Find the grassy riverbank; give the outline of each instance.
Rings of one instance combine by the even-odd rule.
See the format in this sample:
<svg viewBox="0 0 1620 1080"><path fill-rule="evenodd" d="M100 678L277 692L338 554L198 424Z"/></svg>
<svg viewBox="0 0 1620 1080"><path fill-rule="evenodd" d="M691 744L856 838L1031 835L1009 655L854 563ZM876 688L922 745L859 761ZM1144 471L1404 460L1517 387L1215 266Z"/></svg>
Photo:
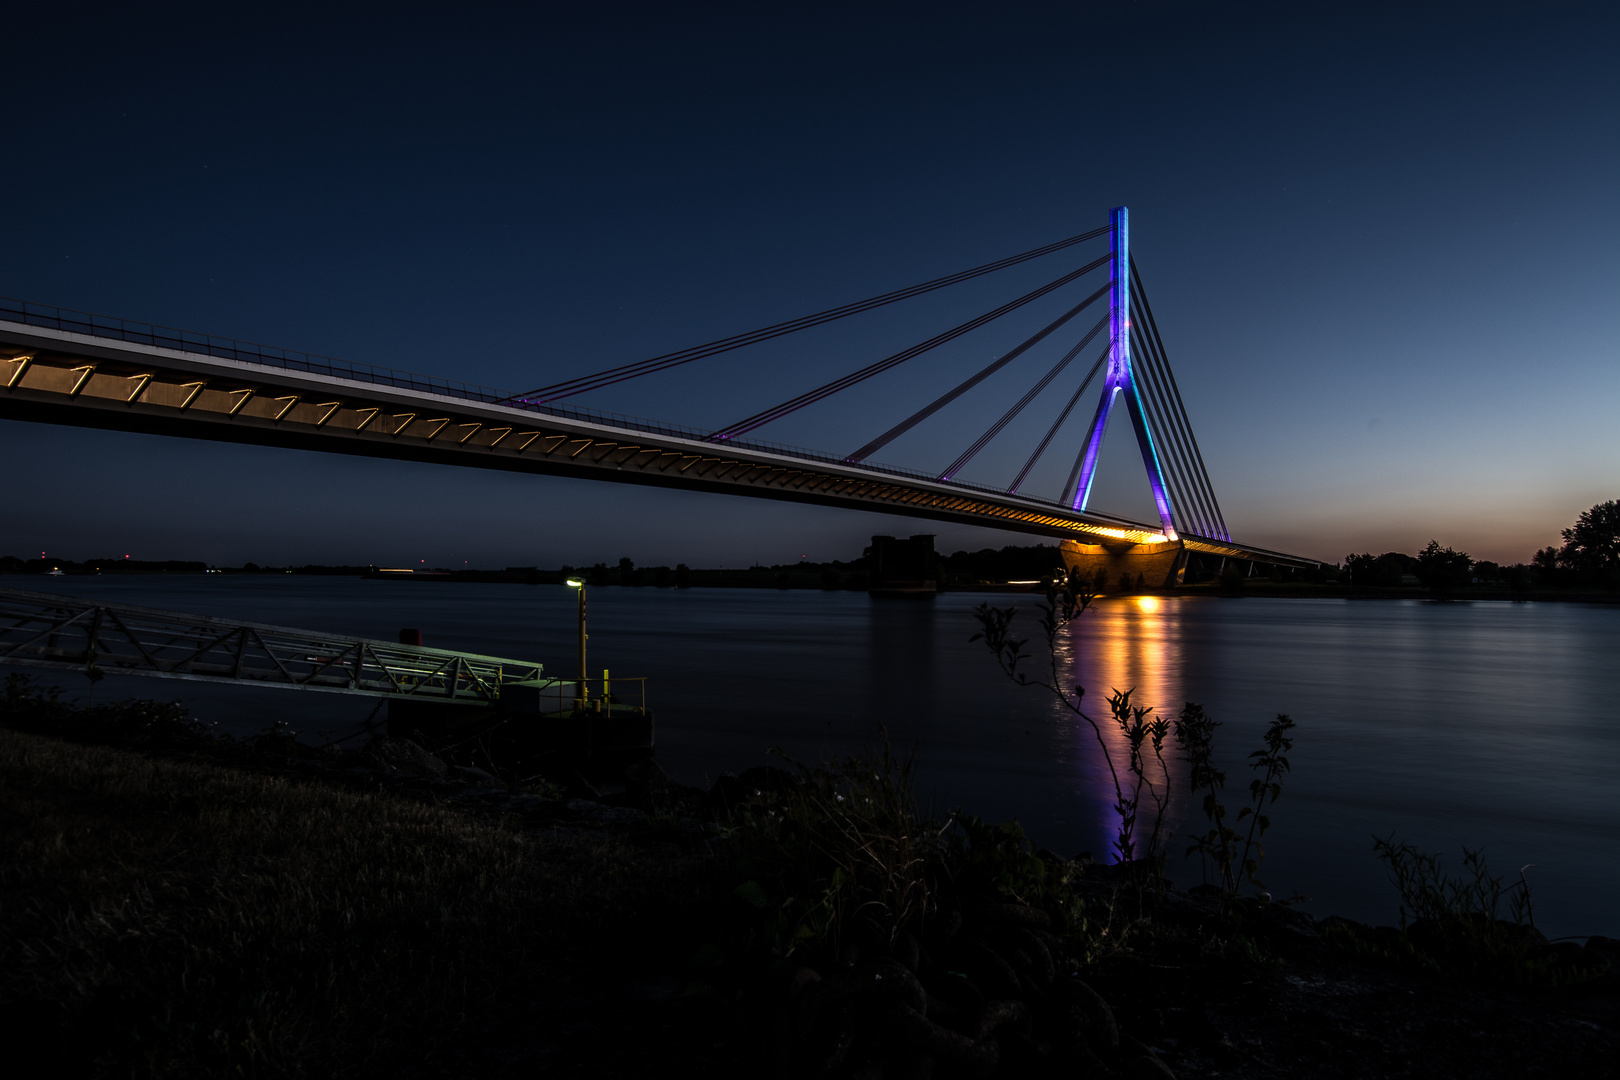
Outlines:
<svg viewBox="0 0 1620 1080"><path fill-rule="evenodd" d="M514 993L534 995L536 984L563 985L631 953L653 950L698 895L703 864L678 844L630 840L615 831L526 831L521 821L472 814L411 796L288 777L244 755L238 765L62 741L0 728L0 941L0 1003L12 1056L29 1044L68 1075L199 1076L370 1075L410 1064Z"/></svg>
<svg viewBox="0 0 1620 1080"><path fill-rule="evenodd" d="M1289 906L1161 889L1150 875L1037 851L1013 824L921 822L903 775L887 757L792 773L756 769L701 793L652 779L640 793L575 800L497 784L392 740L345 756L297 746L276 733L247 744L213 740L153 702L83 709L13 693L0 738L0 1033L16 1058L50 1060L59 1076L441 1077L830 1076L864 1061L862 1076L910 1076L926 1057L937 1075L1455 1077L1600 1075L1620 1054L1620 947L1534 942L1488 957L1435 950L1415 933L1312 918Z"/></svg>

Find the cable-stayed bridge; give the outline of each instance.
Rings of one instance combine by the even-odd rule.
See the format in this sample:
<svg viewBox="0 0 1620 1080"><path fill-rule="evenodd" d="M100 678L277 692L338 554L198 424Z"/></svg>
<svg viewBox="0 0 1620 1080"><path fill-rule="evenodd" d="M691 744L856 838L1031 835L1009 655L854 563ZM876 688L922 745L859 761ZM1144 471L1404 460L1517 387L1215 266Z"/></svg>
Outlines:
<svg viewBox="0 0 1620 1080"><path fill-rule="evenodd" d="M900 514L1018 531L1113 551L1174 552L1177 571L1186 552L1306 568L1316 562L1234 541L1223 518L1138 270L1130 254L1127 211L1118 207L1107 226L938 279L666 355L517 393L36 304L0 299L0 417L684 488ZM718 429L704 430L577 408L566 399L874 310L1106 238L1108 251L998 306L880 360ZM1084 294L1039 330L847 455L762 442L757 430L833 397L1065 289ZM1027 392L936 474L875 464L872 456L1049 339L1070 344ZM1124 406L1143 460L1159 521L1143 522L1100 512L1089 505L1104 431L1118 406ZM963 482L959 472L993 441L1007 434L1033 444L1026 462L1005 488ZM1043 456L1061 445L1076 455L1064 489L1055 499L1022 490ZM1053 422L1041 430L1016 421L1034 401L1053 386L1071 393ZM1078 441L1062 437L1089 389L1099 388L1091 418Z"/></svg>

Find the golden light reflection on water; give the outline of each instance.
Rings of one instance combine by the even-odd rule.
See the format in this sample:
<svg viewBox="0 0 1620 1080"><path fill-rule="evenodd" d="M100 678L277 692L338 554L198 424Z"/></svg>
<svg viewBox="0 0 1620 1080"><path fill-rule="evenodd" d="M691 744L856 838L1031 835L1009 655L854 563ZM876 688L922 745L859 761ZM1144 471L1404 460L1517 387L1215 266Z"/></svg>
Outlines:
<svg viewBox="0 0 1620 1080"><path fill-rule="evenodd" d="M1130 692L1130 703L1172 722L1184 703L1180 677L1184 651L1179 600L1151 596L1103 598L1072 623L1060 645L1059 670L1067 675L1068 684L1085 688L1082 709L1096 722L1122 784L1129 784L1129 743L1107 707L1111 691ZM1092 853L1101 859L1118 826L1113 782L1094 731L1082 720L1071 718L1070 741L1077 793L1086 804L1102 847ZM1168 737L1163 750L1170 776L1147 748L1146 775L1162 794L1168 782L1179 799L1184 785L1180 764L1172 757L1173 737ZM1144 843L1152 827L1152 802L1145 788L1139 801L1138 844ZM1184 810L1173 801L1164 826L1173 827Z"/></svg>

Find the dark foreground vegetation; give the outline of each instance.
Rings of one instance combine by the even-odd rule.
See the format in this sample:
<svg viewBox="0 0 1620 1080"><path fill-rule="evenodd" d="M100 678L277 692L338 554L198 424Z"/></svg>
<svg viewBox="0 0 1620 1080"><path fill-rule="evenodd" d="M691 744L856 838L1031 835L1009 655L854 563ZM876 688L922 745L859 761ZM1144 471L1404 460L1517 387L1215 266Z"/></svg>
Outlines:
<svg viewBox="0 0 1620 1080"><path fill-rule="evenodd" d="M388 745L370 755L320 756L273 733L255 745L220 742L195 729L172 706L140 701L93 709L65 708L12 682L0 739L0 950L0 1023L13 1060L47 1062L59 1076L366 1076L413 1063L492 1007L562 996L602 971L667 966L696 907L703 868L683 844L611 830L538 830L521 813L473 814L442 796L459 788L420 766L426 755L385 761Z"/></svg>
<svg viewBox="0 0 1620 1080"><path fill-rule="evenodd" d="M1040 850L1014 823L923 819L912 797L909 762L889 753L817 766L755 769L701 791L673 784L648 762L606 791L460 769L403 740L380 738L350 751L305 747L278 730L242 743L215 739L172 706L143 701L82 708L17 677L8 682L0 725L0 1021L12 1060L49 1061L54 1076L354 1076L425 1077L640 1076L1491 1077L1612 1075L1620 1054L1620 945L1603 940L1549 943L1510 911L1494 919L1489 870L1453 880L1431 857L1406 849L1391 853L1411 919L1405 930L1311 917L1219 882L1177 891L1152 858L1114 864Z"/></svg>

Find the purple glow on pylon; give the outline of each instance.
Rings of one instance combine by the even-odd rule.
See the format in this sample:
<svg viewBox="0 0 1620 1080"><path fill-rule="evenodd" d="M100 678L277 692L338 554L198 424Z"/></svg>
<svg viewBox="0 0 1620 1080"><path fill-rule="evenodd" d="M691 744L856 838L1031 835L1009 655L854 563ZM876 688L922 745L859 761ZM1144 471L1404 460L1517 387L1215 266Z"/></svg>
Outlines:
<svg viewBox="0 0 1620 1080"><path fill-rule="evenodd" d="M1123 390L1127 391L1126 401L1165 536L1170 539L1177 538L1170 501L1156 447L1133 372L1130 342L1130 298L1128 210L1124 206L1112 209L1111 322L1112 342L1108 375L1104 384L1103 395L1089 430L1085 448L1072 480L1075 484L1072 509L1085 512L1094 479L1102 442L1115 397Z"/></svg>
<svg viewBox="0 0 1620 1080"><path fill-rule="evenodd" d="M1114 398L1121 389L1113 377L1112 360L1110 374L1104 385L1102 397L1089 433L1072 508L1081 512L1085 510L1093 481L1103 436Z"/></svg>
<svg viewBox="0 0 1620 1080"><path fill-rule="evenodd" d="M1110 315L1112 342L1108 373L1103 386L1103 395L1089 430L1074 493L1072 509L1083 512L1087 506L1102 442L1115 395L1130 381L1129 348L1129 262L1128 209L1116 206L1111 212L1111 311Z"/></svg>

